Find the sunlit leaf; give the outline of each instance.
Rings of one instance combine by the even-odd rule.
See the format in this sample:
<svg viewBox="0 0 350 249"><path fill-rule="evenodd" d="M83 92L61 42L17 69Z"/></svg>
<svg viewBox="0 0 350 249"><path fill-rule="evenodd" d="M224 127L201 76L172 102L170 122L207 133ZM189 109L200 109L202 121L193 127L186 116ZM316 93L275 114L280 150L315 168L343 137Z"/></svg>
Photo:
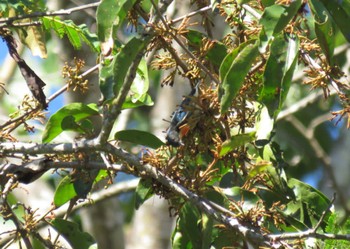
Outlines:
<svg viewBox="0 0 350 249"><path fill-rule="evenodd" d="M274 121L272 117L270 117L268 110L266 107L260 104L256 103L254 103L255 109L257 114L256 117L255 130L256 128L256 140L259 141L266 140L270 139L271 132L273 129L274 125Z"/></svg>
<svg viewBox="0 0 350 249"><path fill-rule="evenodd" d="M119 27L123 22L128 12L137 0L117 0L119 1L111 0L102 0L100 4L97 9L96 17L97 21L97 29L98 37L101 42L102 53L106 55L110 53L113 47L113 42L116 32Z"/></svg>
<svg viewBox="0 0 350 249"><path fill-rule="evenodd" d="M137 130L123 130L115 133L115 139L117 140L129 142L146 146L154 149L158 148L164 144L161 140L154 135L148 132Z"/></svg>
<svg viewBox="0 0 350 249"><path fill-rule="evenodd" d="M130 66L133 62L140 51L146 47L147 41L139 38L134 37L122 48L118 54L113 57L112 63L108 64L102 64L100 76L100 88L105 100L109 100L114 97L118 96L120 90L124 81ZM142 87L148 87L147 85Z"/></svg>
<svg viewBox="0 0 350 249"><path fill-rule="evenodd" d="M221 107L221 113L225 113L229 108L233 100L236 96L243 83L245 78L249 71L254 60L258 55L258 47L257 43L253 44L248 44L242 48L242 46L238 47L225 57L220 67L220 77L221 83L219 87L219 96Z"/></svg>
<svg viewBox="0 0 350 249"><path fill-rule="evenodd" d="M96 35L90 32L85 24L77 25L71 20L62 20L58 17L49 17L47 16L42 18L43 23L43 27L48 30L54 30L59 37L63 38L65 34L75 49L80 49L82 45L81 40L82 40L94 51L99 51L99 43Z"/></svg>
<svg viewBox="0 0 350 249"><path fill-rule="evenodd" d="M135 108L142 106L153 106L154 104L153 100L152 100L151 96L146 93L142 97L135 101L135 100L128 96L124 102L122 106L122 109L126 109Z"/></svg>
<svg viewBox="0 0 350 249"><path fill-rule="evenodd" d="M92 104L86 105L82 103L72 103L63 107L50 117L44 130L42 140L45 144L51 141L65 130L62 127L62 123L66 120L68 116L72 117L67 121L72 121L74 118L74 122L64 124L67 125L73 129L73 123L77 122L88 117L94 116L99 114L98 109L96 104Z"/></svg>
<svg viewBox="0 0 350 249"><path fill-rule="evenodd" d="M74 185L70 176L65 176L60 182L56 190L55 189L54 200L54 205L57 207L59 207L66 203L76 196L77 196L77 194L74 188Z"/></svg>

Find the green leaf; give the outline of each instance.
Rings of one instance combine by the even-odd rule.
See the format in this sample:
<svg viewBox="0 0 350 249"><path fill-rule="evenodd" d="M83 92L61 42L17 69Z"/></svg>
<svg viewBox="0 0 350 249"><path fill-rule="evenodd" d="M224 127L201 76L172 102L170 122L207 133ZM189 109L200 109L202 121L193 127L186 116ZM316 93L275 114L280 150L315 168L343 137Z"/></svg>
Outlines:
<svg viewBox="0 0 350 249"><path fill-rule="evenodd" d="M148 72L147 63L145 59L142 59L139 64L135 80L134 81L131 86L130 91L130 95L132 102L136 102L144 98L144 95L148 93L149 87L149 79Z"/></svg>
<svg viewBox="0 0 350 249"><path fill-rule="evenodd" d="M180 220L178 217L176 224L176 226L173 232L171 240L172 242L172 248L175 249L184 249L193 248L193 246L191 242L187 236L183 234L183 233L179 228L179 224Z"/></svg>
<svg viewBox="0 0 350 249"><path fill-rule="evenodd" d="M246 145L246 144L255 140L255 132L251 132L253 133L239 134L235 135L230 138L230 140L226 140L222 145L221 151L220 151L219 155L220 157L224 156L235 149L240 147L241 146Z"/></svg>
<svg viewBox="0 0 350 249"><path fill-rule="evenodd" d="M137 72L136 78L135 79L131 86L130 90L127 97L122 106L122 109L135 108L141 106L152 106L154 103L150 95L147 93L149 89L149 80L147 64L145 59L141 59Z"/></svg>
<svg viewBox="0 0 350 249"><path fill-rule="evenodd" d="M152 180L150 179L141 179L139 182L135 192L136 195L135 200L135 208L136 210L148 199L154 195L154 192L152 186Z"/></svg>
<svg viewBox="0 0 350 249"><path fill-rule="evenodd" d="M350 25L349 27L350 19L350 5L348 1L338 1L332 0L334 1L326 0L320 0L328 11L328 12L332 17L335 23L338 27L348 42L350 42Z"/></svg>
<svg viewBox="0 0 350 249"><path fill-rule="evenodd" d="M214 228L213 226L214 222L212 218L203 213L202 216L201 220L202 234L202 249L211 248L212 240L212 235Z"/></svg>
<svg viewBox="0 0 350 249"><path fill-rule="evenodd" d="M263 27L261 31L259 39L260 43L259 47L260 51L264 51L268 43L274 35L282 31L297 13L302 4L302 0L297 0L291 2L289 6L276 4L265 8L264 12L260 20L260 23Z"/></svg>
<svg viewBox="0 0 350 249"><path fill-rule="evenodd" d="M228 199L224 194L218 191L214 188L209 188L204 194L204 196L206 199L211 201L219 205L220 206L227 208L229 208L230 201Z"/></svg>
<svg viewBox="0 0 350 249"><path fill-rule="evenodd" d="M102 49L103 53L108 54L108 52L112 50L113 46L113 42L116 32L119 27L123 22L128 12L132 7L137 0L117 0L119 1L111 0L102 0L100 5L98 6L96 15L97 25L97 32L99 40L102 42Z"/></svg>
<svg viewBox="0 0 350 249"><path fill-rule="evenodd" d="M63 107L50 117L44 130L42 140L43 143L47 143L52 141L56 137L64 131L64 128L74 128L73 123L77 122L91 116L99 114L98 109L96 104L91 104L87 105L80 103L72 103ZM71 117L68 120L67 117ZM71 121L74 119L74 122ZM63 129L62 126L62 122L63 124Z"/></svg>
<svg viewBox="0 0 350 249"><path fill-rule="evenodd" d="M91 191L92 186L95 180L98 175L99 170L88 170L75 171L74 175L69 175L64 177L59 184L55 192L54 197L54 204L58 207L64 204L69 201L75 197L82 198L86 198L87 194Z"/></svg>
<svg viewBox="0 0 350 249"><path fill-rule="evenodd" d="M59 207L71 200L73 198L77 196L77 194L75 190L74 185L72 181L71 176L67 175L69 176L65 176L60 182L55 192L54 197L54 205L57 207Z"/></svg>
<svg viewBox="0 0 350 249"><path fill-rule="evenodd" d="M221 64L223 60L227 54L227 50L224 44L221 43L217 41L211 41L213 42L213 46L207 51L206 58L214 65L218 67L220 67ZM193 47L197 50L199 50L203 39L208 37L205 34L195 30L189 30L185 35L188 40L190 48L191 46Z"/></svg>
<svg viewBox="0 0 350 249"><path fill-rule="evenodd" d="M65 34L75 49L80 49L82 45L81 40L83 40L93 51L98 52L99 50L99 43L96 35L90 32L85 24L77 25L71 20L62 20L58 17L42 17L43 27L48 30L54 30L59 37L63 38Z"/></svg>
<svg viewBox="0 0 350 249"><path fill-rule="evenodd" d="M281 109L290 87L295 67L297 63L299 46L299 40L295 37L291 37L288 35L281 34L276 36L271 45L270 51L271 51L267 62L263 77L263 87L260 94L259 100L267 106L270 116L276 118L278 113Z"/></svg>
<svg viewBox="0 0 350 249"><path fill-rule="evenodd" d="M143 49L144 49L147 43L147 42L142 39L134 37L126 44L116 56L114 60L114 68L113 66L114 80L113 91L115 95L116 96L117 96L123 83L126 76L129 68L135 59L137 54Z"/></svg>
<svg viewBox="0 0 350 249"><path fill-rule="evenodd" d="M191 248L202 248L202 232L198 222L201 218L201 214L200 213L196 207L189 203L185 203L183 207L181 209L179 215L179 219L178 230L183 234L181 235L187 237L190 242L191 242L192 246Z"/></svg>
<svg viewBox="0 0 350 249"><path fill-rule="evenodd" d="M146 94L145 93L142 97L137 100L136 101L131 98L133 97L128 96L124 102L122 106L122 109L125 109L136 108L140 106L153 106L154 104L154 103L150 95Z"/></svg>
<svg viewBox="0 0 350 249"><path fill-rule="evenodd" d="M79 125L75 122L75 118L73 116L69 115L69 116L64 117L61 123L61 126L62 130L67 131L65 130L77 131L81 131Z"/></svg>
<svg viewBox="0 0 350 249"><path fill-rule="evenodd" d="M100 88L105 100L109 100L114 97L118 96L120 90L124 81L130 66L135 59L137 54L143 49L144 49L148 41L134 37L122 48L118 54L113 57L113 61L109 64L105 63L102 66L100 76Z"/></svg>
<svg viewBox="0 0 350 249"><path fill-rule="evenodd" d="M247 212L251 209L255 207L256 207L257 203L260 199L256 194L243 188L235 186L235 187L224 189L222 189L223 193L229 198L232 200L239 202L243 200L244 200L241 207L242 207L242 210Z"/></svg>
<svg viewBox="0 0 350 249"><path fill-rule="evenodd" d="M254 102L254 108L256 111L256 120L255 124L256 134L256 144L257 146L257 141L264 141L269 140L271 136L271 132L273 129L274 125L274 121L270 116L266 107L256 102Z"/></svg>
<svg viewBox="0 0 350 249"><path fill-rule="evenodd" d="M227 55L223 61L220 67L220 75L221 83L219 86L219 96L221 107L221 113L225 113L230 107L233 100L236 96L243 83L245 78L249 71L253 62L258 55L258 48L257 43L253 44L245 44L237 48Z"/></svg>
<svg viewBox="0 0 350 249"><path fill-rule="evenodd" d="M333 234L348 234L350 233L349 224L350 226L350 221L349 217L345 222L341 222L344 224L339 224L339 216L338 218L339 213L331 213L331 214L327 221L327 226L325 230L326 233ZM350 242L348 241L340 240L328 239L330 240L325 240L325 244L324 248L326 249L341 248L350 248Z"/></svg>
<svg viewBox="0 0 350 249"><path fill-rule="evenodd" d="M117 132L116 131L115 136L114 136L116 140L126 141L129 142L146 146L154 149L158 148L164 144L161 140L154 135L148 132L137 130L125 130Z"/></svg>
<svg viewBox="0 0 350 249"><path fill-rule="evenodd" d="M99 170L97 169L94 169L90 170L85 170L75 171L73 176L71 177L75 179L73 183L74 187L76 193L79 198L85 199L87 195L91 190L93 185L96 181L96 177L98 176Z"/></svg>
<svg viewBox="0 0 350 249"><path fill-rule="evenodd" d="M284 213L289 215L293 217L310 228L314 227L318 222L323 212L329 207L330 203L329 199L321 192L307 184L296 179L293 178L288 181L288 185L294 192L296 197L296 201L289 203ZM326 228L326 224L324 221L321 226L322 228ZM324 219L327 220L328 218Z"/></svg>
<svg viewBox="0 0 350 249"><path fill-rule="evenodd" d="M79 225L73 222L58 218L57 218L53 220L52 219L51 224L59 234L65 238L72 247L74 249L89 249L90 247L91 246L95 244L93 237L89 234L80 230Z"/></svg>
<svg viewBox="0 0 350 249"><path fill-rule="evenodd" d="M335 45L335 41L336 29L332 18L330 14L325 7L320 1L311 0L309 3L312 13L314 17L315 33L317 37L319 45L326 56L328 63L333 64L333 57Z"/></svg>

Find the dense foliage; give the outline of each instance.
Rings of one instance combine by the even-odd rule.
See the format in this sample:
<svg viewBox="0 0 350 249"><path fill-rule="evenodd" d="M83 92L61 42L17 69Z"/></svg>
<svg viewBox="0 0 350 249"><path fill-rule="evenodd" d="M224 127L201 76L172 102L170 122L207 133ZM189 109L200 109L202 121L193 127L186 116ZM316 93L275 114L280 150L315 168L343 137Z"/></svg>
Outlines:
<svg viewBox="0 0 350 249"><path fill-rule="evenodd" d="M345 119L349 128L350 100L348 96L349 87L340 66L344 62L334 54L335 48L350 41L350 5L347 1L311 0L211 1L191 1L192 11L188 10L186 15L172 17L165 15L172 1L107 0L70 9L48 12L43 1L0 1L0 34L33 96L25 96L17 111L2 110L9 118L0 124L0 157L1 214L4 222L13 222L15 229L0 233L0 244L24 243L28 249L39 245L51 248L61 246L59 238L46 238L37 231L44 224L54 229L74 248L88 248L95 243L91 235L80 230L79 221L69 221L68 217L79 200L88 198L95 183L107 179L106 186L114 184L116 173L122 172L142 178L135 191L135 207L138 208L155 193L168 201L172 215L177 217L171 240L173 248L286 248L346 248L350 246L349 223L333 206L334 200L299 179L295 169L290 169L284 155L284 151L290 155L298 152L297 146L283 142L283 138L294 136L284 122L300 109L288 108L320 90L324 99L336 96L339 110L332 113L337 122ZM49 97L45 97L45 83L25 60L17 49L17 43L23 43L36 55L47 56L45 34L67 40L78 51L87 44L92 54L98 56L97 65L86 70L85 62L79 58L74 58L62 68L62 80L68 82L63 88ZM150 90L161 91L157 86L158 80L164 88L185 82L191 90L175 108L164 137L167 141L141 129L126 129L115 131L113 127L124 110L131 109L136 112L157 102ZM55 189L52 208L45 214L39 214L29 206L16 202L11 192L18 187L18 183L30 183L36 181L51 168L57 172L50 177L60 180ZM48 116L45 111L56 97L68 91L80 91L86 94L90 91L87 76L98 69L101 100L93 103L70 102ZM77 24L69 17L72 13L96 7L96 33L84 24ZM329 164L323 148L316 140L309 144L312 154L304 160L316 159ZM50 215L66 203L70 203L64 219ZM31 121L37 119L46 125L41 135ZM222 32L214 37L214 18L219 18ZM300 129L301 134L309 117L305 116L293 129ZM287 96L291 89L302 91L301 98ZM22 129L36 137L40 134L40 140L17 132ZM62 134L69 134L71 141L65 141L59 139ZM301 80L295 80L297 72L304 72ZM0 86L5 92L7 82ZM101 127L95 124L97 119L102 123ZM22 163L11 161L20 158ZM278 128L279 121L285 129ZM305 128L305 138L310 137ZM315 161L308 166L315 167ZM17 93L9 92L10 97ZM142 119L137 122L149 122Z"/></svg>

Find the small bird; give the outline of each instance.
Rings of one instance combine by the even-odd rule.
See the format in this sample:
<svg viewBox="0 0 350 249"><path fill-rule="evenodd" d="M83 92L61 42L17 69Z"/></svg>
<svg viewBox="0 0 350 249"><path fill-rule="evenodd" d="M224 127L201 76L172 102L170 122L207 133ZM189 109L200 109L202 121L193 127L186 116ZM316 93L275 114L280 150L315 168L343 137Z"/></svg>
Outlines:
<svg viewBox="0 0 350 249"><path fill-rule="evenodd" d="M199 82L194 89L192 89L189 95L184 98L184 99L175 111L173 112L171 122L170 120L170 125L166 131L166 136L167 144L176 147L178 147L184 143L181 140L188 132L190 128L188 124L186 122L193 112L186 110L186 107L191 106L192 96L196 96L198 93Z"/></svg>

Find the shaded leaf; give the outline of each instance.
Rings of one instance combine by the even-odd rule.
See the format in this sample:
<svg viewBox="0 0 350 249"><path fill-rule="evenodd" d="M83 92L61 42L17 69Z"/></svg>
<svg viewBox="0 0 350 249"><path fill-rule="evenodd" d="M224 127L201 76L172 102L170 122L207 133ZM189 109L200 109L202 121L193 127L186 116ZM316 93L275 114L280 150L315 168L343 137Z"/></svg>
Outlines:
<svg viewBox="0 0 350 249"><path fill-rule="evenodd" d="M87 194L91 191L92 186L95 180L98 175L99 170L82 170L76 171L71 175L66 176L62 179L57 188L54 195L54 203L57 208L62 205L76 197L83 199L86 198Z"/></svg>
<svg viewBox="0 0 350 249"><path fill-rule="evenodd" d="M192 244L187 236L183 234L183 233L179 228L179 217L177 220L175 229L173 231L171 240L172 242L172 248L175 249L182 249L193 248Z"/></svg>
<svg viewBox="0 0 350 249"><path fill-rule="evenodd" d="M139 182L135 192L136 195L135 200L135 205L134 205L136 210L148 199L154 195L154 192L152 186L152 180L150 179L141 179Z"/></svg>
<svg viewBox="0 0 350 249"><path fill-rule="evenodd" d="M233 136L228 140L223 143L219 155L220 157L224 156L235 149L240 148L238 147L243 146L250 142L254 141L255 139L255 132L251 132L253 133L239 134Z"/></svg>
<svg viewBox="0 0 350 249"><path fill-rule="evenodd" d="M154 135L148 132L137 130L122 130L124 131L120 131L116 132L114 136L116 140L126 141L129 142L146 146L154 149L158 148L164 144L161 140Z"/></svg>
<svg viewBox="0 0 350 249"><path fill-rule="evenodd" d="M214 65L218 67L220 67L221 64L223 60L227 54L227 50L224 44L221 43L217 41L212 41L213 43L212 47L207 51L206 58ZM198 31L194 30L189 30L185 35L189 42L189 47L194 46L198 51L200 47L203 39L208 37L204 34Z"/></svg>
<svg viewBox="0 0 350 249"><path fill-rule="evenodd" d="M350 19L350 5L348 1L338 1L332 0L334 1L326 0L320 0L328 11L328 12L332 17L335 23L338 27L348 42L350 42L350 25L349 27Z"/></svg>
<svg viewBox="0 0 350 249"><path fill-rule="evenodd" d="M219 86L219 97L221 106L220 113L225 113L229 108L233 100L236 96L243 83L245 78L249 71L253 62L258 55L258 47L257 43L253 44L245 44L243 50L241 45L240 46L227 55L223 61L220 67L220 75L221 83Z"/></svg>
<svg viewBox="0 0 350 249"><path fill-rule="evenodd" d="M329 207L330 201L323 193L307 184L296 179L293 178L288 180L288 185L294 192L296 197L296 201L289 203L283 213L291 216L297 220L304 224L309 228L314 227L318 222L323 212ZM322 228L326 228L326 224L324 221L321 225ZM324 219L327 220L328 218Z"/></svg>
<svg viewBox="0 0 350 249"><path fill-rule="evenodd" d="M93 169L91 170L82 170L76 171L72 174L72 178L74 179L73 185L74 185L75 192L77 193L77 197L81 199L85 199L90 191L91 191L93 185L96 181L99 171L98 169Z"/></svg>
<svg viewBox="0 0 350 249"><path fill-rule="evenodd" d="M68 115L71 122L73 118L75 122L77 122L91 116L99 114L98 109L96 104L91 104L87 105L80 103L72 103L63 107L50 117L47 123L43 133L42 142L47 143L51 141L56 137L63 132L65 127L62 128L62 123L67 120ZM70 127L73 128L72 124Z"/></svg>
<svg viewBox="0 0 350 249"><path fill-rule="evenodd" d="M263 87L260 93L259 100L267 106L270 116L276 118L278 113L281 109L290 87L292 78L297 62L298 57L299 41L296 37L291 37L288 35L281 34L276 36L271 45L270 51L271 50L266 66L263 77Z"/></svg>
<svg viewBox="0 0 350 249"><path fill-rule="evenodd" d="M128 12L137 0L117 0L119 1L111 0L102 0L100 5L98 6L96 15L97 25L97 30L98 37L101 42L101 47L103 55L108 55L111 51L113 47L113 43L114 35L116 31L122 23L127 15Z"/></svg>
<svg viewBox="0 0 350 249"><path fill-rule="evenodd" d="M177 230L181 232L182 236L186 237L190 242L192 247L189 248L202 248L202 232L198 222L201 218L201 214L196 207L189 203L185 203L181 209L179 215L178 225Z"/></svg>
<svg viewBox="0 0 350 249"><path fill-rule="evenodd" d="M330 14L324 6L320 1L310 0L310 6L312 13L314 16L315 33L317 37L318 42L322 50L325 54L328 62L332 65L333 63L333 57L335 45L335 39L336 31L334 23Z"/></svg>
<svg viewBox="0 0 350 249"><path fill-rule="evenodd" d="M260 43L259 47L260 51L264 51L269 42L274 35L282 31L297 13L300 8L302 4L302 0L291 1L290 5L283 5L277 4L266 7L262 16L260 20L260 24L264 27L261 31L259 39Z"/></svg>
<svg viewBox="0 0 350 249"><path fill-rule="evenodd" d="M260 199L256 194L243 188L235 186L235 187L224 189L222 189L223 193L229 198L232 200L239 202L242 200L244 200L241 207L242 209L242 211L247 212L251 209L255 207L256 207L257 203Z"/></svg>
<svg viewBox="0 0 350 249"><path fill-rule="evenodd" d="M147 43L142 39L134 37L126 44L116 56L113 63L114 63L113 71L114 75L114 80L113 91L116 97L118 95L125 78L127 74L129 68L135 59L137 54L143 49L144 49Z"/></svg>
<svg viewBox="0 0 350 249"><path fill-rule="evenodd" d="M65 238L72 247L74 249L89 249L90 247L91 246L95 244L94 238L89 234L80 230L79 225L73 222L58 218L56 218L50 222L51 224L59 234Z"/></svg>

